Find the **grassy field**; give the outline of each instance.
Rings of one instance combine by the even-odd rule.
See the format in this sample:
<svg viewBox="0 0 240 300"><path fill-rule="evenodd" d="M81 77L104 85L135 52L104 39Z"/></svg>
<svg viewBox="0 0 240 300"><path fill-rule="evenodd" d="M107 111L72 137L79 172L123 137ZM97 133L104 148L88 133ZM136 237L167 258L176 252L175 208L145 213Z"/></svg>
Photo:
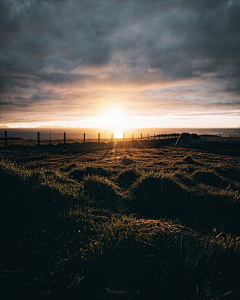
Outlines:
<svg viewBox="0 0 240 300"><path fill-rule="evenodd" d="M156 141L144 141L109 143L75 143L64 145L46 145L42 146L14 145L0 148L1 158L1 235L0 239L1 266L0 295L1 299L127 299L240 299L240 195L240 144L238 139L222 139L207 141L197 148L183 148L175 146L175 139Z"/></svg>

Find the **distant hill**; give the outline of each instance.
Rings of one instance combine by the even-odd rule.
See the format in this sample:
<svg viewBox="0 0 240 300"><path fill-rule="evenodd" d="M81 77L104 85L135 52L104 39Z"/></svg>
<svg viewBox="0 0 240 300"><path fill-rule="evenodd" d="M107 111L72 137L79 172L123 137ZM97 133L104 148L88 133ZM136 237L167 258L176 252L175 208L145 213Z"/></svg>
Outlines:
<svg viewBox="0 0 240 300"><path fill-rule="evenodd" d="M39 127L34 127L37 128L64 128L60 126L37 126Z"/></svg>
<svg viewBox="0 0 240 300"><path fill-rule="evenodd" d="M0 125L0 128L10 128L6 125Z"/></svg>

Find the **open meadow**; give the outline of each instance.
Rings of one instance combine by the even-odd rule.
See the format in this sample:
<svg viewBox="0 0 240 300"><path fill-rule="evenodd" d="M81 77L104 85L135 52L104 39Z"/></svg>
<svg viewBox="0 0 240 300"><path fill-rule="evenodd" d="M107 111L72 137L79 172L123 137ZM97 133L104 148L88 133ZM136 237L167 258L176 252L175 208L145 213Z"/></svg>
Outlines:
<svg viewBox="0 0 240 300"><path fill-rule="evenodd" d="M135 141L112 143L77 143L53 145L9 145L6 149L3 144L0 149L1 161L0 179L1 185L1 227L0 232L1 276L0 299L97 299L102 300L129 299L192 299L197 300L240 299L240 161L240 139L219 138L206 140L197 147L190 148L175 146L176 139L147 141Z"/></svg>

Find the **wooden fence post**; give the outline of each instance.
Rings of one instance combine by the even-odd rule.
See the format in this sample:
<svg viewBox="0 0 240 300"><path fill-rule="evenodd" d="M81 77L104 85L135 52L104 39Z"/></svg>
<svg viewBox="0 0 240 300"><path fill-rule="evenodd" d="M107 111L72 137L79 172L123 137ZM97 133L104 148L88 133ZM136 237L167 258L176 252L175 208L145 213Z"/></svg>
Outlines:
<svg viewBox="0 0 240 300"><path fill-rule="evenodd" d="M66 143L66 133L64 131L64 146Z"/></svg>
<svg viewBox="0 0 240 300"><path fill-rule="evenodd" d="M149 139L149 133L148 135L148 141Z"/></svg>
<svg viewBox="0 0 240 300"><path fill-rule="evenodd" d="M113 142L113 133L111 133L111 142Z"/></svg>
<svg viewBox="0 0 240 300"><path fill-rule="evenodd" d="M38 147L40 144L40 132L37 132Z"/></svg>
<svg viewBox="0 0 240 300"><path fill-rule="evenodd" d="M98 133L98 143L100 143L100 133Z"/></svg>
<svg viewBox="0 0 240 300"><path fill-rule="evenodd" d="M84 144L85 142L85 132L83 138Z"/></svg>
<svg viewBox="0 0 240 300"><path fill-rule="evenodd" d="M142 132L141 134L141 141L142 139Z"/></svg>
<svg viewBox="0 0 240 300"><path fill-rule="evenodd" d="M7 147L7 131L5 129L5 147Z"/></svg>
<svg viewBox="0 0 240 300"><path fill-rule="evenodd" d="M132 133L132 142L134 139L134 133Z"/></svg>
<svg viewBox="0 0 240 300"><path fill-rule="evenodd" d="M155 133L154 135L154 141L155 139Z"/></svg>

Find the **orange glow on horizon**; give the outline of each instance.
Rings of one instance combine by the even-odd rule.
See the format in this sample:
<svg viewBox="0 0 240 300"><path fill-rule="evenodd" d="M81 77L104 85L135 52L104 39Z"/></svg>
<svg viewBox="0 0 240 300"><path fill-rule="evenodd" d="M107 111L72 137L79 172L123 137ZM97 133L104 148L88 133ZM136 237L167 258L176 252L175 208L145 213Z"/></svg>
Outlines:
<svg viewBox="0 0 240 300"><path fill-rule="evenodd" d="M72 128L93 128L106 129L114 134L114 138L121 138L123 133L130 128L134 129L135 128L220 128L239 127L239 115L230 115L202 114L194 115L183 113L166 113L160 116L152 115L154 116L146 115L135 115L121 109L106 109L105 111L94 116L86 116L64 121L54 120L56 121L10 123L0 124L4 129L4 125L10 128L26 128L49 127Z"/></svg>

